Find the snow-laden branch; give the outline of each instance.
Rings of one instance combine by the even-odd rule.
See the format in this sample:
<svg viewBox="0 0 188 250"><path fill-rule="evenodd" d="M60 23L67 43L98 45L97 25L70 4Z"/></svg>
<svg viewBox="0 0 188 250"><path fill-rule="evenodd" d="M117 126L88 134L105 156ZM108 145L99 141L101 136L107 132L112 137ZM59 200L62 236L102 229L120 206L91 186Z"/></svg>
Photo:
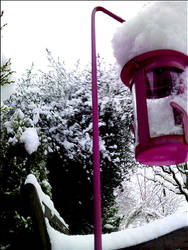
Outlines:
<svg viewBox="0 0 188 250"><path fill-rule="evenodd" d="M183 164L185 165L170 166L166 167L167 166L156 167L152 167L152 169L155 175L155 179L151 178L148 179L152 180L156 182L159 182L165 186L168 190L175 192L175 193L184 195L187 201L188 201L188 194L187 185L186 185L188 181L188 175L186 172L186 168L187 164Z"/></svg>

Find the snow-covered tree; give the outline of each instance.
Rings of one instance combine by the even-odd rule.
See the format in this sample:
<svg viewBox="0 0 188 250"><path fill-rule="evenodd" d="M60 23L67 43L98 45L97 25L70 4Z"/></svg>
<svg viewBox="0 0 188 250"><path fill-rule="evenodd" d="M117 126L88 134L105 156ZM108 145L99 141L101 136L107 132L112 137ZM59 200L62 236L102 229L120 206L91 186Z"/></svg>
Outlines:
<svg viewBox="0 0 188 250"><path fill-rule="evenodd" d="M165 180L161 182L157 180L155 175L152 170L151 166L142 166L136 174L132 175L130 182L123 182L124 191L120 192L117 188L117 202L119 205L119 214L124 217L121 223L121 228L134 227L139 226L152 221L172 214L177 210L181 208L186 203L183 196L179 196L167 188L167 184ZM155 182L153 181L155 178Z"/></svg>
<svg viewBox="0 0 188 250"><path fill-rule="evenodd" d="M156 166L152 168L155 174L155 179L153 179L153 181L157 181L161 183L164 183L165 187L171 191L179 195L183 195L188 203L188 165L187 163L183 163L183 164L168 166L162 166L156 167Z"/></svg>
<svg viewBox="0 0 188 250"><path fill-rule="evenodd" d="M52 190L53 200L57 209L68 224L73 233L91 233L93 229L93 171L92 148L92 125L91 72L90 67L80 71L79 64L71 71L67 71L63 62L53 59L49 51L47 51L51 69L46 73L34 74L32 69L27 71L26 75L17 83L18 89L5 104L11 106L15 111L10 110L6 115L8 119L11 117L16 110L21 110L25 118L29 120L36 129L45 134L48 145L48 159L49 179L52 186ZM120 185L125 176L135 164L131 145L132 139L129 126L132 112L131 99L128 91L120 81L117 69L110 65L106 65L102 59L98 59L99 95L99 115L101 166L102 197L103 215L103 225L111 224L111 230L117 230L120 220L116 215L117 210L113 190Z"/></svg>
<svg viewBox="0 0 188 250"><path fill-rule="evenodd" d="M31 232L31 222L29 217L23 218L24 210L23 212L24 203L23 205L20 192L23 185L28 174L32 173L36 175L44 190L50 195L50 186L47 181L46 158L45 151L47 146L45 137L39 129L34 128L30 120L26 118L21 110L10 106L8 110L3 112L1 123L1 143L0 166L0 195L1 211L0 215L1 227L1 249L6 246L13 247L15 243L22 233ZM6 115L12 111L12 116Z"/></svg>
<svg viewBox="0 0 188 250"><path fill-rule="evenodd" d="M24 211L23 210L24 205L20 194L21 188L25 181L27 175L31 173L35 174L45 191L50 195L50 190L51 188L47 181L46 157L47 141L44 135L39 128L35 128L34 121L24 114L19 107L19 100L15 98L19 96L15 93L13 98L12 96L3 107L1 115L1 135L0 139L1 143L0 166L0 204L1 202L0 211L0 222L1 226L0 233L1 237L0 246L1 249L15 249L15 244L20 241L21 245L20 237L29 235L31 231L31 222L30 217L23 218ZM10 68L10 60L1 67L1 87L11 83L11 76L12 72Z"/></svg>
<svg viewBox="0 0 188 250"><path fill-rule="evenodd" d="M50 128L53 153L50 154L49 159L50 178L53 188L53 199L58 209L69 225L73 233L91 233L93 230L93 174L92 151L92 127L91 72L89 68L81 72L71 72L69 82L68 90L64 83L67 79L61 65L56 63L54 69L49 75L45 75L45 81L53 83L53 86L59 82L63 95L64 88L66 91L66 98L56 99L53 110L57 110L53 117L47 120L51 122ZM130 143L132 139L130 135L129 127L131 116L131 104L129 94L120 81L116 69L111 65L105 65L100 58L98 64L99 92L99 113L100 141L101 163L102 200L103 214L103 225L110 224L115 226L113 230L117 230L120 219L115 217L118 208L114 209L115 203L115 198L113 194L113 189L120 185L125 175L133 164L132 156L134 156L130 150ZM54 118L57 113L56 123L54 122Z"/></svg>
<svg viewBox="0 0 188 250"><path fill-rule="evenodd" d="M0 112L2 112L6 110L6 108L3 104L3 101L8 98L13 91L14 82L13 75L15 73L11 68L11 61L10 57L8 60L6 57L3 53L1 53L1 57L0 74L0 89L1 103ZM0 28L1 31L3 30L3 28L8 24L4 23ZM0 18L2 18L4 12L2 11L0 15ZM1 36L2 36L2 32L1 32Z"/></svg>

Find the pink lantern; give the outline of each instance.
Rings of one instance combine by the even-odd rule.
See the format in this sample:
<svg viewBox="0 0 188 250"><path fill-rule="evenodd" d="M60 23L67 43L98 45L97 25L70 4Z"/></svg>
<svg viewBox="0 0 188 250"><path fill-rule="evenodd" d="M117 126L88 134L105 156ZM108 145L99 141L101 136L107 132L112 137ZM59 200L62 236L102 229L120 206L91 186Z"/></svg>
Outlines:
<svg viewBox="0 0 188 250"><path fill-rule="evenodd" d="M131 89L133 95L134 109L134 130L136 147L135 148L135 154L136 160L143 164L152 165L172 165L182 163L188 161L188 117L184 106L187 106L187 91L184 93L187 88L186 83L180 78L181 74L188 65L188 58L185 54L172 50L154 50L135 57L128 62L123 68L121 72L121 78L123 83Z"/></svg>
<svg viewBox="0 0 188 250"><path fill-rule="evenodd" d="M187 90L186 82L178 78L188 65L188 57L181 52L170 50L155 50L135 57L127 63L122 70L121 77L123 83L131 89L133 94L134 108L134 125L135 141L136 145L135 150L135 154L136 160L142 163L150 165L170 165L182 163L188 161L188 117L186 112L187 98L186 96ZM92 66L92 92L93 126L93 158L94 180L94 223L95 245L95 250L102 250L102 244L101 196L100 183L100 158L99 141L98 110L98 97L97 74L96 51L95 20L95 16L96 12L101 11L121 23L126 21L106 9L99 6L92 11L91 34ZM185 98L182 103L182 97Z"/></svg>

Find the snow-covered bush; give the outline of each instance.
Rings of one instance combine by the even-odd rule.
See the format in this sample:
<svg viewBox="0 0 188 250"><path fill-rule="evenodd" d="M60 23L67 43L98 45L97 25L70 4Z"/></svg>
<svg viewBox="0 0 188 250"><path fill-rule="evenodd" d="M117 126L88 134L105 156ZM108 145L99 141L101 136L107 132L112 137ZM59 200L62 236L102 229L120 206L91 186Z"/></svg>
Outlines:
<svg viewBox="0 0 188 250"><path fill-rule="evenodd" d="M32 69L27 71L26 75L17 83L18 87L17 90L6 103L6 105L12 107L14 111L10 111L6 113L7 120L10 119L15 111L21 110L25 118L29 123L26 128L34 128L44 134L46 138L48 146L47 151L48 160L49 180L52 187L52 198L57 209L68 224L73 233L91 233L93 229L93 171L92 148L92 111L91 88L91 71L89 67L84 70L79 70L79 64L71 71L67 71L64 64L58 60L55 61L48 50L48 57L51 69L46 73L34 74ZM110 224L115 227L111 230L117 230L120 220L119 218L115 216L117 209L115 203L115 198L113 191L122 181L129 170L135 164L133 154L131 147L132 138L129 127L131 119L132 110L130 94L125 86L121 83L117 69L111 65L106 65L102 59L98 59L99 93L99 115L101 166L102 194L103 218L103 225ZM13 135L11 141L16 140ZM18 134L23 132L17 131Z"/></svg>
<svg viewBox="0 0 188 250"><path fill-rule="evenodd" d="M28 118L16 104L10 101L11 102L7 102L7 109L2 113L1 120L1 144L0 167L0 191L1 213L0 217L1 223L1 236L0 249L7 249L9 245L13 248L22 233L31 233L31 221L30 217L24 217L24 211L23 209L24 205L20 193L22 185L23 185L28 174L32 173L36 175L43 189L50 195L51 193L51 188L47 181L46 157L45 153L47 148L46 138L39 128L35 128L32 120Z"/></svg>
<svg viewBox="0 0 188 250"><path fill-rule="evenodd" d="M157 175L152 170L154 169L149 166L146 166L139 169L136 174L132 176L130 182L123 182L124 191L120 192L117 188L117 202L119 205L119 209L118 213L123 216L123 220L121 222L121 229L140 226L155 220L165 217L174 213L179 209L185 208L185 200L183 195L180 196L173 192L169 190L167 186L167 182L163 180L164 181L159 181ZM166 174L166 179L170 179L168 174Z"/></svg>
<svg viewBox="0 0 188 250"><path fill-rule="evenodd" d="M51 150L53 151L49 156L48 167L50 171L50 178L53 189L53 200L62 216L70 226L72 233L89 233L93 232L93 186L92 134L92 111L91 88L91 73L90 68L80 72L76 70L69 75L69 85L65 92L70 94L67 99L60 98L51 103L53 113L45 118L43 115L42 123L46 122L50 128L48 136L51 138ZM120 219L115 216L117 208L115 210L115 197L113 194L113 189L119 185L130 168L135 164L133 160L133 154L130 150L130 145L132 138L130 134L129 127L132 109L129 94L126 89L120 81L117 71L113 66L107 65L100 59L98 60L99 92L99 121L100 135L101 169L102 198L103 216L103 226L110 223L115 226L112 230L117 230ZM62 72L62 64L56 64L53 71L45 77L47 84L50 80L54 87L59 80L59 85L63 85L61 88L63 93L65 86L63 82L68 77L63 75L59 76Z"/></svg>
<svg viewBox="0 0 188 250"><path fill-rule="evenodd" d="M40 181L47 179L47 172L45 168L46 152L47 146L46 142L47 142L46 138L41 132L39 128L34 128L32 120L28 119L20 109L17 109L15 112L13 108L9 112L9 116L11 112L12 114L7 121L7 112L5 112L2 117L2 137L1 135L2 143L2 153L1 158L5 161L6 169L10 166L15 175L18 170L18 177L20 176L17 184L18 192L22 182L23 182L25 178L30 172L34 172ZM19 172L24 175L19 176Z"/></svg>

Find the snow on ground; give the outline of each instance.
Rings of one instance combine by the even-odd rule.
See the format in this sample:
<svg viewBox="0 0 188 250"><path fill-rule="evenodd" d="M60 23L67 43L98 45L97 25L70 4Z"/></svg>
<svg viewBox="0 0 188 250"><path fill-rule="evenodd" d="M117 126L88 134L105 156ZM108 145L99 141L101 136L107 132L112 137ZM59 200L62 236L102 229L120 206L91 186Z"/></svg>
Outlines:
<svg viewBox="0 0 188 250"><path fill-rule="evenodd" d="M141 243L151 240L171 232L178 229L188 226L188 211L182 211L184 212L179 212L172 215L145 225L137 228L123 230L121 231L108 234L103 234L102 237L103 246L103 250L114 250L120 248L132 246ZM46 224L52 247L52 250L59 250L64 249L69 250L94 250L94 235L66 235L55 230L49 224L48 219L46 219ZM34 175L30 174L27 178L25 183L32 183L36 187L41 203L43 202L51 209L52 213L59 215L54 206L48 195L44 194L41 188ZM64 223L63 219L61 218Z"/></svg>
<svg viewBox="0 0 188 250"><path fill-rule="evenodd" d="M130 59L140 54L144 53L148 51L160 49L168 49L177 50L183 53L187 54L187 2L165 2L161 1L159 2L155 2L144 8L134 17L128 21L123 23L117 30L113 37L112 42L113 51L118 63L122 68Z"/></svg>
<svg viewBox="0 0 188 250"><path fill-rule="evenodd" d="M31 154L36 151L39 145L40 144L38 135L36 129L37 128L29 127L31 128L26 128L26 129L22 134L20 139L22 143L23 141L26 151L30 154Z"/></svg>
<svg viewBox="0 0 188 250"><path fill-rule="evenodd" d="M102 240L103 250L113 250L121 248L133 246L156 238L169 233L175 230L188 226L188 211L184 211L186 212L176 213L172 215L137 228L129 229L121 231L108 234L102 234ZM75 250L94 250L94 235L78 235L72 236L66 235L55 230L50 226L46 219L47 224L47 228L50 238L52 246L52 250L59 250L63 249L70 250L68 249Z"/></svg>

